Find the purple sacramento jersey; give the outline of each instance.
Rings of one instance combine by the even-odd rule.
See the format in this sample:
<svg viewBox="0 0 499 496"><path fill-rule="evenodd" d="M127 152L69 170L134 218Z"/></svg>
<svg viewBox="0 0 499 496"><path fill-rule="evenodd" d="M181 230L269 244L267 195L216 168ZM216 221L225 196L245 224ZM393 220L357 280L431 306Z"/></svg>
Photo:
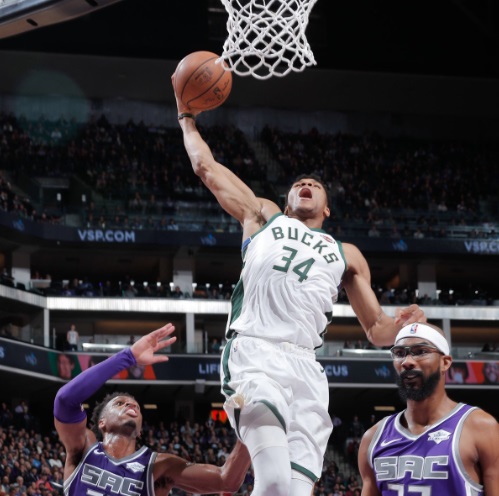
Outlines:
<svg viewBox="0 0 499 496"><path fill-rule="evenodd" d="M153 464L157 454L146 447L143 447L131 455L120 459L116 459L106 454L101 442L95 444L90 448L69 478L64 483L64 495L69 496L101 496L105 495L142 496L154 496Z"/></svg>
<svg viewBox="0 0 499 496"><path fill-rule="evenodd" d="M459 443L464 421L475 408L461 403L430 429L419 435L414 435L400 423L403 412L384 418L368 447L368 460L374 471L379 492L384 496L483 496L483 486L473 480L465 471L459 452Z"/></svg>

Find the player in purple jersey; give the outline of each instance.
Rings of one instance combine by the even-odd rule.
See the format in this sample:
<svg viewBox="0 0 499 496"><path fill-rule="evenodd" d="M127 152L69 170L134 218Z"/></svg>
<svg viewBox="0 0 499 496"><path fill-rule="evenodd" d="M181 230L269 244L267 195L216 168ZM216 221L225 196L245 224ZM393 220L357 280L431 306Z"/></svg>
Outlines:
<svg viewBox="0 0 499 496"><path fill-rule="evenodd" d="M480 409L452 401L445 392L445 375L452 362L449 346L442 330L430 324L415 323L404 327L398 334L391 350L400 396L408 402L406 410L383 419L364 434L359 450L359 466L363 482L362 496L499 496L499 424L492 416Z"/></svg>
<svg viewBox="0 0 499 496"><path fill-rule="evenodd" d="M146 447L136 450L136 440L141 435L142 417L139 405L133 397L125 393L115 393L106 397L94 410L94 430L87 429L87 418L81 404L117 373L134 365L150 365L168 360L167 356L155 353L173 343L176 337L169 337L174 330L173 324L167 325L144 336L129 348L88 369L69 382L58 391L54 404L55 426L67 453L64 475L64 491L66 496L101 496L105 495L140 496L166 496L173 487L192 492L208 493L233 492L238 490L250 465L249 455L244 445L238 442L223 467L204 464L195 464L175 455L154 452Z"/></svg>

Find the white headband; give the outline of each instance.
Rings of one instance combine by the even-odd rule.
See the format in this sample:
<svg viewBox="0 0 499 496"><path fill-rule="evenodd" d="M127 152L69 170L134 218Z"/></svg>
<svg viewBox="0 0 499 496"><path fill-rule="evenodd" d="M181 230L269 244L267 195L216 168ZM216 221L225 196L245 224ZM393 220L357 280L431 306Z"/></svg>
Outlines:
<svg viewBox="0 0 499 496"><path fill-rule="evenodd" d="M438 331L427 325L420 323L414 323L404 327L400 330L395 339L395 343L404 338L409 338L416 337L424 339L432 343L442 352L446 355L450 355L450 349L447 340Z"/></svg>

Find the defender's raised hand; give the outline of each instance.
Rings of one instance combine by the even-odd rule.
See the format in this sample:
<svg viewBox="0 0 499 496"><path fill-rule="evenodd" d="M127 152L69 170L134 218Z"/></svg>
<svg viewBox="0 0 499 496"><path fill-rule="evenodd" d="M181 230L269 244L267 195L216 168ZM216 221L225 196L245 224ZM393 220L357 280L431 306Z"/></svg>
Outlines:
<svg viewBox="0 0 499 496"><path fill-rule="evenodd" d="M162 349L171 345L177 340L175 336L165 339L174 332L175 328L170 322L164 326L140 338L131 348L131 350L136 360L139 365L148 365L163 362L170 360L165 354L157 355L155 353Z"/></svg>

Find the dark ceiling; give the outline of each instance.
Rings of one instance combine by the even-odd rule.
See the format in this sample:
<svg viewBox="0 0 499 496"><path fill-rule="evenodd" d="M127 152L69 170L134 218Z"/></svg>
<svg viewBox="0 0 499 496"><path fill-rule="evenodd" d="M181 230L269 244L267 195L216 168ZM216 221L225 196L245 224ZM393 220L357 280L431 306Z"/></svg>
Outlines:
<svg viewBox="0 0 499 496"><path fill-rule="evenodd" d="M319 68L362 71L450 75L454 76L499 78L499 3L493 0L476 1L472 0L385 0L378 2L367 0L319 0L312 10L307 35ZM225 26L227 16L219 0L124 0L115 4L75 20L0 40L0 50L15 50L177 60L192 51L205 49L220 53L226 35Z"/></svg>

